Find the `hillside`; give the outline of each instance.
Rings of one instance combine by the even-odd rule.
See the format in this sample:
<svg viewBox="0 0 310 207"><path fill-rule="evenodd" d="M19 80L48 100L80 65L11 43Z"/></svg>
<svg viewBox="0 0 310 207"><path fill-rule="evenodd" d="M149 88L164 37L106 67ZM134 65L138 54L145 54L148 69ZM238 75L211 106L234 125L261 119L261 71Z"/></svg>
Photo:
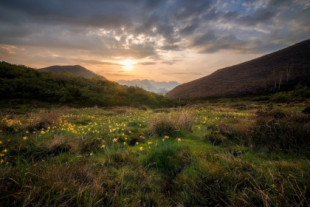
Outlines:
<svg viewBox="0 0 310 207"><path fill-rule="evenodd" d="M58 72L62 73L65 72L73 74L77 76L78 76L90 79L93 78L100 78L104 80L106 80L106 78L95 73L79 65L67 65L63 66L55 65L53 66L51 66L40 69L40 70L48 72Z"/></svg>
<svg viewBox="0 0 310 207"><path fill-rule="evenodd" d="M166 93L174 88L179 85L179 83L174 81L164 82L166 81L158 82L160 81L148 80L147 79L141 80L138 79L134 80L119 80L118 83L122 85L132 86L136 86L144 89L145 90L160 94L166 94Z"/></svg>
<svg viewBox="0 0 310 207"><path fill-rule="evenodd" d="M131 87L123 86L111 81L96 79L88 79L65 73L38 72L40 71L25 66L15 65L4 62L0 62L0 92L2 100L11 100L15 99L22 100L36 100L50 103L74 105L77 106L139 106L144 105L152 107L160 107L169 105L172 102L166 97L152 93L136 87Z"/></svg>
<svg viewBox="0 0 310 207"><path fill-rule="evenodd" d="M293 89L302 86L306 86L310 84L310 40L306 40L292 46L247 62L218 70L210 75L204 77L178 86L167 94L168 97L186 99L193 99L211 97L231 96L253 94L267 93Z"/></svg>

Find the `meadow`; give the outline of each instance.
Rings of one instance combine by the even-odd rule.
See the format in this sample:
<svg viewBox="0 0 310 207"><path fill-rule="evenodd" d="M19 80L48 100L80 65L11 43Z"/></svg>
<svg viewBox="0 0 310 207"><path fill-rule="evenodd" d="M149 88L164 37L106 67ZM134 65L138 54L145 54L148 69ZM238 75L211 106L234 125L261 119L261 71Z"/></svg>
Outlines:
<svg viewBox="0 0 310 207"><path fill-rule="evenodd" d="M135 108L121 107L99 108L101 107L79 108L61 107L23 110L1 109L0 132L0 202L2 206L310 206L310 200L310 139L310 115L306 103L260 103L253 101L235 101L205 102L183 107L151 109L146 107Z"/></svg>

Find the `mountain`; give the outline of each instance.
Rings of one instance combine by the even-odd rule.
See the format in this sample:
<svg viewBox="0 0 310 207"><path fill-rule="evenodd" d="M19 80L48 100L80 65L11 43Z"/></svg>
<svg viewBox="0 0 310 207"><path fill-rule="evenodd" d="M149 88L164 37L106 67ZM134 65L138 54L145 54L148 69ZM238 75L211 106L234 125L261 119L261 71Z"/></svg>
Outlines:
<svg viewBox="0 0 310 207"><path fill-rule="evenodd" d="M171 106L173 103L169 98L150 92L144 90L140 88L123 86L115 82L96 78L92 79L88 79L67 73L59 73L41 72L35 69L24 66L11 64L9 63L0 61L0 92L1 96L0 100L4 103L8 103L11 101L22 101L28 103L31 101L35 101L56 104L63 104L77 106L139 106L160 107Z"/></svg>
<svg viewBox="0 0 310 207"><path fill-rule="evenodd" d="M79 65L67 65L63 66L56 65L52 66L51 66L40 69L41 71L52 72L65 72L69 73L82 77L90 79L93 78L100 78L104 80L106 80L106 78L95 73Z"/></svg>
<svg viewBox="0 0 310 207"><path fill-rule="evenodd" d="M147 79L141 80L137 79L135 80L119 80L118 83L122 85L132 86L136 86L144 89L145 90L160 94L164 94L171 90L177 86L179 85L179 83L174 81L166 82L160 82L152 80L145 80Z"/></svg>
<svg viewBox="0 0 310 207"><path fill-rule="evenodd" d="M261 57L256 59L239 64L234 66L228 67L218 70L210 75L201 78L178 86L166 94L168 97L186 99L197 99L211 97L234 96L252 94L269 93L284 90L290 90L297 87L310 85L310 40L307 40L286 48Z"/></svg>

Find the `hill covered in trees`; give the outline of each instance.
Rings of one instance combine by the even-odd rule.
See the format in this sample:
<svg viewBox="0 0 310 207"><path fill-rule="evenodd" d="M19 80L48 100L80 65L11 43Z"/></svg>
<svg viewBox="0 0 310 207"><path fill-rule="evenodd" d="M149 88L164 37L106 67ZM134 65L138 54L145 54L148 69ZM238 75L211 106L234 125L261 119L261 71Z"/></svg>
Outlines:
<svg viewBox="0 0 310 207"><path fill-rule="evenodd" d="M69 74L70 73L61 73L43 72L24 66L11 64L6 62L0 62L0 92L2 100L10 100L14 99L23 100L34 100L52 103L58 103L79 106L138 106L145 105L151 107L159 107L171 105L171 100L163 96L148 92L140 88L123 86L111 81L96 79L88 79Z"/></svg>
<svg viewBox="0 0 310 207"><path fill-rule="evenodd" d="M106 78L91 71L79 65L63 65L65 66L53 65L55 66L51 66L40 69L40 70L48 72L66 73L70 73L75 75L78 76L90 79L92 78L96 78L104 80L106 80Z"/></svg>

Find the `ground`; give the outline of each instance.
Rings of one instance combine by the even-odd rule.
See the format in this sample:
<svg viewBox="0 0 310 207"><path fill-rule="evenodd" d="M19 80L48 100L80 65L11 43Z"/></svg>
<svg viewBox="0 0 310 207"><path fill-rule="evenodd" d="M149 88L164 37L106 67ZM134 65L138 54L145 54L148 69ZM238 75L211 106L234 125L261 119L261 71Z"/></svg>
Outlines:
<svg viewBox="0 0 310 207"><path fill-rule="evenodd" d="M309 115L302 113L307 103L273 104L250 101L220 101L215 103L207 102L189 106L157 109L120 107L108 108L76 108L60 107L45 109L15 110L2 108L0 124L1 129L0 136L1 163L0 178L0 203L5 206L159 206L309 206L310 190L309 133ZM274 139L274 132L278 138Z"/></svg>

